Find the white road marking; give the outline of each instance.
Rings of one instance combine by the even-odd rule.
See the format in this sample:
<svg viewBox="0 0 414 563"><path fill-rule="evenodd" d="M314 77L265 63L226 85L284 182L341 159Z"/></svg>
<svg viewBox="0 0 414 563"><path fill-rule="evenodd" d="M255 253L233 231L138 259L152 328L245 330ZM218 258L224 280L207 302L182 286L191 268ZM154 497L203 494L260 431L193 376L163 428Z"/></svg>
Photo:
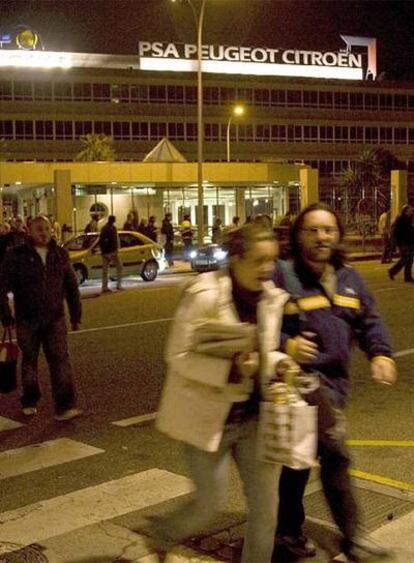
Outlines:
<svg viewBox="0 0 414 563"><path fill-rule="evenodd" d="M151 421L155 419L157 415L157 411L153 413L147 413L149 414L135 416L124 419L119 420L117 421L113 421L112 424L121 427L126 427L139 424L147 421Z"/></svg>
<svg viewBox="0 0 414 563"><path fill-rule="evenodd" d="M65 463L105 452L103 450L66 438L60 438L58 439L44 442L6 451L0 453L0 480L45 468Z"/></svg>
<svg viewBox="0 0 414 563"><path fill-rule="evenodd" d="M24 426L24 424L18 422L4 417L0 416L0 432L3 431L15 429Z"/></svg>
<svg viewBox="0 0 414 563"><path fill-rule="evenodd" d="M173 320L173 318L165 318L161 319L156 319L144 321L140 321L115 325L104 326L85 329L81 329L77 331L70 331L69 334L73 335L96 332L119 329L120 328L128 328L137 326L154 324L161 323L169 322Z"/></svg>
<svg viewBox="0 0 414 563"><path fill-rule="evenodd" d="M399 290L402 288L396 287L386 287L388 288L383 288L376 290L377 293L381 292L390 291Z"/></svg>
<svg viewBox="0 0 414 563"><path fill-rule="evenodd" d="M409 355L414 354L414 348L404 349L406 350L397 351L394 355L394 357L403 357Z"/></svg>
<svg viewBox="0 0 414 563"><path fill-rule="evenodd" d="M111 519L190 493L192 489L191 481L187 478L164 470L152 469L143 472L76 491L0 514L0 538L2 542L9 542L21 545L27 545L41 542L47 539L70 532L77 529Z"/></svg>

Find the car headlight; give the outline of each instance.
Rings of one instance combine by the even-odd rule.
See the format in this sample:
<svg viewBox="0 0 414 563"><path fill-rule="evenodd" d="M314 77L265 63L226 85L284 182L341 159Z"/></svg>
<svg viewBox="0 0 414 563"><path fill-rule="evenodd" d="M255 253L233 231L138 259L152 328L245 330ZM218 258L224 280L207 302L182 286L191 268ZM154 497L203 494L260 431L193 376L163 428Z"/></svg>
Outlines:
<svg viewBox="0 0 414 563"><path fill-rule="evenodd" d="M214 251L213 255L216 260L224 260L227 256L227 251L225 251L220 249Z"/></svg>
<svg viewBox="0 0 414 563"><path fill-rule="evenodd" d="M189 255L191 259L193 259L197 257L197 251L193 250L194 251L191 251Z"/></svg>

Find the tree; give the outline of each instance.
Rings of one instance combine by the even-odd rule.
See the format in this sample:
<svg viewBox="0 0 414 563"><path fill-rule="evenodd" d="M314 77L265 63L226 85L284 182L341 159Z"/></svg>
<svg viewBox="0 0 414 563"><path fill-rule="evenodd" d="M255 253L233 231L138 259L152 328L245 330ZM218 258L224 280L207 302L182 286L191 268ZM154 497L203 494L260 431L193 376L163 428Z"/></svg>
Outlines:
<svg viewBox="0 0 414 563"><path fill-rule="evenodd" d="M352 163L350 167L344 170L339 179L339 186L341 193L341 200L346 207L344 211L349 216L355 217L358 212L358 202L362 199L367 199L372 201L373 211L373 218L390 207L390 176L391 170L403 168L403 165L389 150L382 148L378 148L365 151Z"/></svg>
<svg viewBox="0 0 414 563"><path fill-rule="evenodd" d="M116 157L116 153L113 147L113 141L112 137L100 134L88 134L80 136L80 141L83 147L83 148L74 158L75 161L89 162L98 161L113 161Z"/></svg>

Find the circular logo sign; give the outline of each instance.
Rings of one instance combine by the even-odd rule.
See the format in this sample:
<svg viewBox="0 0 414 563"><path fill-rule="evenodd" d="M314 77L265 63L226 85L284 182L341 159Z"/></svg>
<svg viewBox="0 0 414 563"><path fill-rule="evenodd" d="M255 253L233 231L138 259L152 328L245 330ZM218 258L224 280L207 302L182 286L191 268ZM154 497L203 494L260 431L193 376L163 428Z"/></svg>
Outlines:
<svg viewBox="0 0 414 563"><path fill-rule="evenodd" d="M39 40L39 36L36 32L31 29L25 29L17 33L16 38L16 43L19 49L28 50L35 50L38 44Z"/></svg>

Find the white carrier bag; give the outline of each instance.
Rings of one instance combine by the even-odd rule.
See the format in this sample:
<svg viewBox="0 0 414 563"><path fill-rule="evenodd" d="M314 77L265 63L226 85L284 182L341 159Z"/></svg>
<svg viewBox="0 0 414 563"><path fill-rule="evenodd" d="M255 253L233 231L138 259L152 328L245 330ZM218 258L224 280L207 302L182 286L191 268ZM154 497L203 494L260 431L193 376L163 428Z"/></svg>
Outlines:
<svg viewBox="0 0 414 563"><path fill-rule="evenodd" d="M308 405L301 397L296 388L283 383L274 383L272 387L271 400L261 401L260 408L257 447L257 457L262 461L282 464L294 469L305 469L316 465L317 445L317 407Z"/></svg>

